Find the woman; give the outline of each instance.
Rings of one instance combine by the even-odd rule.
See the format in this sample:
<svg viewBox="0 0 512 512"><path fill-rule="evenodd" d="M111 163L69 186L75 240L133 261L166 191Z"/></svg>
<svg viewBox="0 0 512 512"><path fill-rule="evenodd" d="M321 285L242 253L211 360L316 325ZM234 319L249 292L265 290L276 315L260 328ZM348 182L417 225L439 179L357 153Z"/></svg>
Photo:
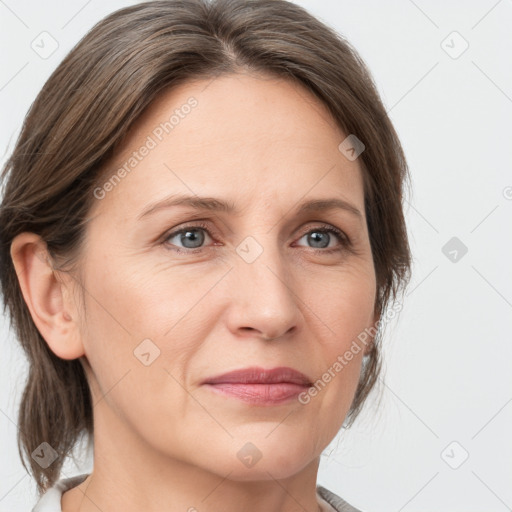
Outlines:
<svg viewBox="0 0 512 512"><path fill-rule="evenodd" d="M5 191L0 212L2 291L31 368L19 413L19 445L41 495L33 511L276 511L358 511L336 495L316 483L320 455L345 422L350 427L379 375L380 319L409 279L410 254L402 208L403 186L408 172L401 146L364 63L347 42L300 7L284 0L175 0L142 3L117 11L98 23L58 66L31 107L16 146L4 169ZM93 473L63 478L62 464L83 434L94 444Z"/></svg>

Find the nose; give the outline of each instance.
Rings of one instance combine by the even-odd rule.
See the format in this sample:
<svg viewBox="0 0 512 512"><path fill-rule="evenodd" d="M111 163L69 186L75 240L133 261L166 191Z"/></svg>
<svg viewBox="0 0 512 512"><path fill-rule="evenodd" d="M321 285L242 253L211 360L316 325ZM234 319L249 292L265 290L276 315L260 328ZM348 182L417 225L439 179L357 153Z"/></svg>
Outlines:
<svg viewBox="0 0 512 512"><path fill-rule="evenodd" d="M261 245L263 250L254 261L237 255L233 258L234 267L230 279L235 283L230 290L230 309L228 317L229 329L238 337L250 337L259 336L268 341L285 337L299 330L301 326L302 316L301 308L302 302L294 289L294 280L293 273L276 245L268 243Z"/></svg>

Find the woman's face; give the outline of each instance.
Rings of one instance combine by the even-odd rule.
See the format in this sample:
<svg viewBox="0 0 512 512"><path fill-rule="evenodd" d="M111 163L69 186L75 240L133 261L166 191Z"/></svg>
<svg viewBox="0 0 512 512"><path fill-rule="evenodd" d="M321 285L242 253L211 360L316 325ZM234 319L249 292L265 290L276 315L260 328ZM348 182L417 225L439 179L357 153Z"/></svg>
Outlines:
<svg viewBox="0 0 512 512"><path fill-rule="evenodd" d="M294 474L316 459L340 429L355 394L364 350L351 350L351 361L345 355L360 332L373 325L376 281L365 216L362 171L357 159L349 159L337 148L346 137L337 127L322 104L304 89L283 80L245 75L232 75L182 85L162 95L137 123L106 170L106 175L95 195L81 261L83 296L81 335L94 402L95 434L121 448L135 441L164 457L181 461L236 480L283 478ZM331 369L315 396L306 395L307 388L288 383L279 385L204 384L209 378L249 367L272 368L289 367L303 373L312 384ZM340 207L300 209L312 200L349 202L360 214ZM169 202L186 196L194 200L173 205ZM324 229L341 230L341 237Z"/></svg>

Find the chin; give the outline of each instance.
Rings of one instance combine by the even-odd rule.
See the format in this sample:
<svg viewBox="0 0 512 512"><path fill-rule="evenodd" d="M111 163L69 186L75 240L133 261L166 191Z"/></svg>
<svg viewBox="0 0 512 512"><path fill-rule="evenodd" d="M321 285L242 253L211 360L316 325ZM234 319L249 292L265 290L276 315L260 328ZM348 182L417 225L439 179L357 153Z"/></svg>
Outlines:
<svg viewBox="0 0 512 512"><path fill-rule="evenodd" d="M259 480L263 481L275 479L286 479L296 474L315 459L315 454L308 455L308 443L303 439L294 440L289 437L279 436L274 433L267 438L268 430L259 436L251 436L240 442L240 436L231 442L232 447L228 453L235 455L223 460L224 464L215 471L225 475L229 473L229 479L236 481L251 481ZM222 460L219 453L218 458L213 456L218 461Z"/></svg>

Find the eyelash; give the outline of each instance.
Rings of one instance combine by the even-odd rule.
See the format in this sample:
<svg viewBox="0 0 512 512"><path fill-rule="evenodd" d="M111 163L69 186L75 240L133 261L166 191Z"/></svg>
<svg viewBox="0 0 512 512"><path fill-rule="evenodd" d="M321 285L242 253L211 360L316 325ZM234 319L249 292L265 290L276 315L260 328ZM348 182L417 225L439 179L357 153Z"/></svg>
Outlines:
<svg viewBox="0 0 512 512"><path fill-rule="evenodd" d="M201 229L203 230L213 239L207 224L200 222L196 222L195 224L183 227L177 230L164 235L161 243L169 249L181 254L196 254L204 250L206 247L192 249L180 248L171 244L167 244L167 240L187 231ZM313 232L331 233L337 236L342 247L337 247L328 249L314 248L310 248L312 251L325 254L329 254L346 250L351 248L351 242L348 236L346 235L339 229L329 225L322 227L313 228L302 234L301 238Z"/></svg>

